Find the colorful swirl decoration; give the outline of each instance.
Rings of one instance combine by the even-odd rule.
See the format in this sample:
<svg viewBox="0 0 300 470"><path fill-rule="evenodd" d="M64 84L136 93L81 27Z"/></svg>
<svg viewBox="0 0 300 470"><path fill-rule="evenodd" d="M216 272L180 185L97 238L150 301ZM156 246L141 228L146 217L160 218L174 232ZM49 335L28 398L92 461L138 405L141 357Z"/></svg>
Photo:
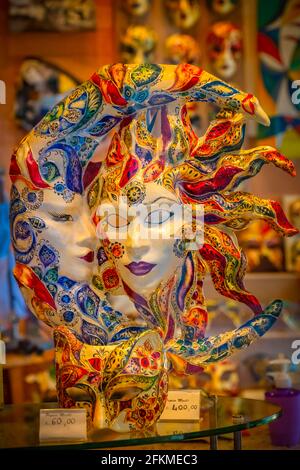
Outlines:
<svg viewBox="0 0 300 470"><path fill-rule="evenodd" d="M22 141L12 156L10 174L12 182L10 215L12 240L16 261L15 276L30 309L36 317L53 327L56 352L57 387L60 407L86 406L92 424L99 428L109 427L118 431L141 430L155 423L163 411L167 397L168 373L171 368L182 374L196 373L248 346L271 328L281 312L282 302L276 299L263 310L257 298L245 289L243 281L247 261L237 243L235 231L243 229L251 220L262 219L284 236L294 235L297 231L288 221L279 203L238 190L240 184L260 171L263 165L271 163L294 176L295 171L292 163L272 147L260 147L241 151L247 117L268 126L269 120L255 96L240 91L196 66L181 64L177 66L150 64L133 65L116 64L105 66L56 105ZM203 291L203 279L208 272L217 291L224 296L246 304L253 313L253 318L235 329L213 337L206 337L207 311ZM186 102L212 102L221 109L202 137L195 136L186 111ZM191 210L202 209L204 224L193 217L189 228L200 234L202 242L188 243L187 227L177 226L172 208L174 204ZM117 209L126 199L129 209L144 207L144 216L131 216L124 223L120 212L113 220L98 209L105 201ZM147 239L136 230L136 223L147 225L153 236ZM111 139L108 151L99 158L104 137ZM168 237L158 238L172 224L173 230Z"/></svg>

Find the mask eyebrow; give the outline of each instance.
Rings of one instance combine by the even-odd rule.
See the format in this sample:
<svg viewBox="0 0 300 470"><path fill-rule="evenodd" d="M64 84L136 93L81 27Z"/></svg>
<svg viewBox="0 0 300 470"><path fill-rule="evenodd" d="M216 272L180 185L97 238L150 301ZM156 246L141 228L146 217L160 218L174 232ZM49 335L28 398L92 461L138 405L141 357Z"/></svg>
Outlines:
<svg viewBox="0 0 300 470"><path fill-rule="evenodd" d="M72 213L74 213L79 212L82 208L83 210L83 205L77 203L71 202L67 204L54 201L43 202L44 209L48 212Z"/></svg>
<svg viewBox="0 0 300 470"><path fill-rule="evenodd" d="M163 196L159 197L154 200L147 203L147 205L156 204L154 203L161 202L165 202L170 203L172 204L177 203L179 202L175 199L173 199L166 197Z"/></svg>

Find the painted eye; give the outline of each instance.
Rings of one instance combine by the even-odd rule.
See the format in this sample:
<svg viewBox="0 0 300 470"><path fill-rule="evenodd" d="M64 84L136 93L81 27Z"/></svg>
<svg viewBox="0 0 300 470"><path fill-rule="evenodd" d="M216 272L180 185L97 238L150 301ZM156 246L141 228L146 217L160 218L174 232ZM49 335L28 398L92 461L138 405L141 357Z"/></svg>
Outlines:
<svg viewBox="0 0 300 470"><path fill-rule="evenodd" d="M245 247L246 249L259 250L260 248L260 244L254 240L253 241L249 241L245 243Z"/></svg>
<svg viewBox="0 0 300 470"><path fill-rule="evenodd" d="M281 247L280 241L274 240L270 240L266 243L267 247L267 248L272 249L280 249Z"/></svg>
<svg viewBox="0 0 300 470"><path fill-rule="evenodd" d="M68 214L64 214L52 212L49 212L49 213L53 220L60 222L65 222L72 221L75 219L73 219L72 215Z"/></svg>
<svg viewBox="0 0 300 470"><path fill-rule="evenodd" d="M135 49L132 46L128 45L123 45L122 48L123 52L130 53L128 54L133 54L135 53Z"/></svg>
<svg viewBox="0 0 300 470"><path fill-rule="evenodd" d="M168 220L173 218L174 214L173 212L167 210L159 209L149 213L145 220L146 224L149 226L156 225L160 225L168 221Z"/></svg>
<svg viewBox="0 0 300 470"><path fill-rule="evenodd" d="M111 214L109 215L108 215L106 220L109 225L115 228L117 228L124 227L129 225L129 221L124 217L118 214Z"/></svg>

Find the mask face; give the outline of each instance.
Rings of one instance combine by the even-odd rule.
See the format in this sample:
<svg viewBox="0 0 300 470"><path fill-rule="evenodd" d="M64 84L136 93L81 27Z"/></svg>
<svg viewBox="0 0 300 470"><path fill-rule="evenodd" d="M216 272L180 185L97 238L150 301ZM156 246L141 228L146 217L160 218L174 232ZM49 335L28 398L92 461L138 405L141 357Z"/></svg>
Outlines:
<svg viewBox="0 0 300 470"><path fill-rule="evenodd" d="M299 273L300 271L300 240L298 239L292 244L291 249L291 262L293 271Z"/></svg>
<svg viewBox="0 0 300 470"><path fill-rule="evenodd" d="M155 423L164 409L167 396L167 364L162 341L158 333L146 331L142 332L132 339L115 345L97 346L90 346L82 343L66 328L62 326L55 330L55 339L57 374L57 387L59 391L59 399L62 407L83 407L87 409L88 417L88 424L98 428L109 428L115 431L124 432L132 430L141 430Z"/></svg>
<svg viewBox="0 0 300 470"><path fill-rule="evenodd" d="M14 111L15 119L22 128L28 131L41 120L44 115L58 102L65 96L67 92L80 83L66 71L57 67L53 64L44 61L40 59L25 59L20 68L17 84L17 88Z"/></svg>
<svg viewBox="0 0 300 470"><path fill-rule="evenodd" d="M96 15L95 2L92 0L55 0L31 1L9 0L10 29L14 32L31 31L53 31L66 32L92 30L96 28Z"/></svg>
<svg viewBox="0 0 300 470"><path fill-rule="evenodd" d="M192 36L188 35L179 34L175 34L168 37L166 41L166 49L168 58L171 62L175 64L182 63L193 63L196 61L199 54L199 49L197 44L195 40Z"/></svg>
<svg viewBox="0 0 300 470"><path fill-rule="evenodd" d="M156 34L152 29L145 26L130 26L127 30L121 41L121 58L124 63L132 63L137 64L147 62L151 62L153 55L157 42Z"/></svg>
<svg viewBox="0 0 300 470"><path fill-rule="evenodd" d="M207 43L209 59L216 73L221 77L225 79L229 79L233 77L237 70L239 60L241 56L242 46L241 33L239 29L231 23L225 22L220 22L213 25L207 37Z"/></svg>
<svg viewBox="0 0 300 470"><path fill-rule="evenodd" d="M289 209L288 207L291 222L300 230L300 199L296 199L290 204Z"/></svg>
<svg viewBox="0 0 300 470"><path fill-rule="evenodd" d="M152 294L162 281L169 279L183 262L183 258L178 256L177 246L180 239L182 225L180 220L181 206L173 193L154 183L150 183L143 186L145 192L143 202L130 206L129 214L125 214L127 207L124 203L123 210L121 200L111 203L109 199L103 200L103 205L107 207L108 215L102 219L101 226L107 240L105 249L108 256L112 257L121 279L131 289L148 298ZM141 182L132 180L130 186L128 196L141 190Z"/></svg>
<svg viewBox="0 0 300 470"><path fill-rule="evenodd" d="M132 16L137 17L143 16L144 15L149 11L150 5L150 0L126 0L121 3L124 3L124 7L127 13Z"/></svg>
<svg viewBox="0 0 300 470"><path fill-rule="evenodd" d="M239 233L239 241L248 261L248 270L256 272L267 271L283 271L283 249L282 240L278 233L262 221L254 221L247 228Z"/></svg>
<svg viewBox="0 0 300 470"><path fill-rule="evenodd" d="M200 9L199 0L165 0L165 5L167 13L169 16L172 23L177 27L183 30L186 30L191 28L195 25L199 18L200 14Z"/></svg>
<svg viewBox="0 0 300 470"><path fill-rule="evenodd" d="M224 395L233 395L237 394L239 387L239 378L236 364L232 362L228 361L221 361L216 364L211 364L205 371L204 375L207 379L207 381L204 385L206 391L210 393Z"/></svg>
<svg viewBox="0 0 300 470"><path fill-rule="evenodd" d="M13 243L17 261L30 263L41 277L44 273L49 283L56 281L58 269L61 277L66 277L78 282L86 280L91 276L91 271L95 258L95 244L96 240L95 227L92 223L87 202L78 194L69 190L60 178L53 187L35 190L22 180L18 180L12 189L11 210L13 215L12 224ZM57 166L51 165L51 155L44 164L49 171L59 172L59 162L63 168L63 161L56 160ZM24 142L23 153L30 155L30 147ZM38 217L34 217L34 213L38 213ZM52 269L52 274L48 271Z"/></svg>
<svg viewBox="0 0 300 470"><path fill-rule="evenodd" d="M216 13L220 15L226 15L230 13L235 9L237 4L237 0L208 0L208 4L211 9Z"/></svg>
<svg viewBox="0 0 300 470"><path fill-rule="evenodd" d="M235 395L238 391L239 387L239 377L236 364L232 363L228 361L218 363L215 367L215 371L213 380L214 384L213 387L216 391L216 393L223 393Z"/></svg>

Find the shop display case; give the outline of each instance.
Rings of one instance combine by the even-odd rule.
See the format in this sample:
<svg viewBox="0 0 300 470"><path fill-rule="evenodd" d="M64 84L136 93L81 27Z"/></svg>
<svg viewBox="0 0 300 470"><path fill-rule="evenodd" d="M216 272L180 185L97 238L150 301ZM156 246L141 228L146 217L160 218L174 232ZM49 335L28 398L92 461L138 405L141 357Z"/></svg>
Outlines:
<svg viewBox="0 0 300 470"><path fill-rule="evenodd" d="M18 449L23 448L30 449L34 448L51 449L103 449L118 447L143 446L151 444L170 443L177 443L204 438L208 438L210 445L210 449L214 450L218 449L218 436L233 433L233 447L237 450L242 449L242 430L253 428L267 424L277 419L282 414L279 407L267 402L236 397L219 397L213 396L202 401L200 412L199 421L188 422L180 421L159 421L154 427L143 432L117 433L107 429L89 432L87 442L68 442L68 440L57 442L39 442L39 411L43 408L54 408L58 405L54 403L29 405L16 405L6 406L0 413L0 448L7 448Z"/></svg>

